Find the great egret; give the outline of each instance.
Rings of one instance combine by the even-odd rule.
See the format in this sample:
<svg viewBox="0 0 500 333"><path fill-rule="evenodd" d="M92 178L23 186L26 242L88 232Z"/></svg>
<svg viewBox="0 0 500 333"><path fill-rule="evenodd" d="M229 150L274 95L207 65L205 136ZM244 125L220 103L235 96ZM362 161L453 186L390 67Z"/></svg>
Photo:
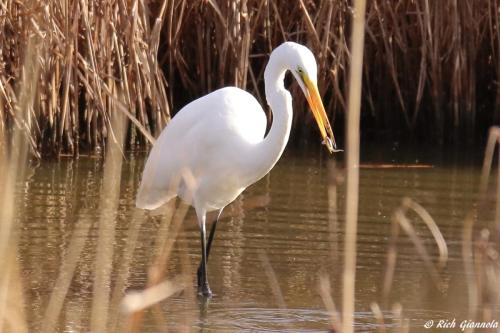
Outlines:
<svg viewBox="0 0 500 333"><path fill-rule="evenodd" d="M236 199L243 190L263 177L271 170L281 156L289 138L293 114L291 94L284 87L285 73L289 70L298 82L307 100L315 118L325 145L331 153L335 151L336 145L332 130L317 88L317 64L311 51L306 47L293 42L285 42L275 49L271 54L264 73L266 99L273 112L273 123L268 134L265 138L266 120L264 111L255 98L247 92L235 87L228 87L217 90L190 103L181 109L162 132L151 150L145 166L136 201L137 207L145 209L155 209L177 196L193 206L196 210L201 236L202 257L198 271L198 293L204 296L212 296L207 279L207 261L217 222L224 207ZM206 240L206 212L218 210L218 216L212 226L207 245Z"/></svg>

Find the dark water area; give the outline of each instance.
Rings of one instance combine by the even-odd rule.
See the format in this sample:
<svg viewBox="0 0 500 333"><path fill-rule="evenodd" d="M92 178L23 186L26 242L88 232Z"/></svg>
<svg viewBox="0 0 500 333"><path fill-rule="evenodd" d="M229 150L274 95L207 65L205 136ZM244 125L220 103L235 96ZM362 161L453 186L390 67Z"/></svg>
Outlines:
<svg viewBox="0 0 500 333"><path fill-rule="evenodd" d="M326 276L331 286L331 295L337 307L341 308L345 200L346 196L342 154L329 157L317 148L299 145L296 149L288 150L268 176L249 188L225 210L219 223L209 263L209 279L214 296L207 304L195 298L195 272L200 258L198 229L193 210L189 210L178 234L173 235L161 214L144 213L135 208L134 201L146 154L142 152L127 154L123 163L117 210L110 216L114 230L112 245L113 260L110 288L118 297L110 302L110 319L118 328L126 323L118 302L125 291L142 290L147 284L149 268L154 260L158 239L176 238L167 265L167 280L190 270L191 281L184 290L161 302L158 310L146 312L141 332L247 332L328 332L330 315L323 302L319 288L319 276ZM396 303L401 307L402 315L411 332L429 332L423 326L428 320L450 319L467 319L469 300L462 253L463 221L477 200L483 151L443 153L440 148L417 150L396 143L382 147L363 145L361 157L355 323L357 332L399 332L401 321L392 310ZM19 253L29 321L33 331L38 331L62 266L67 262L72 244L80 231L85 241L58 320L57 332L89 332L93 292L93 280L99 233L99 223L105 223L100 208L102 203L103 163L101 159L81 156L78 160L44 161L30 169L27 181L18 185L20 228ZM434 282L424 261L410 239L402 232L397 243L398 254L392 287L387 299L381 297L391 233L391 217L406 196L426 209L439 227L448 246L448 263L439 273L439 281ZM433 263L438 261L438 250L430 232L416 215L408 214ZM479 213L477 229L494 227L495 201L493 180L487 202ZM123 286L117 288L126 251L132 243L134 249ZM373 301L379 304L384 315L384 324L375 319L370 307ZM136 242L131 243L131 230L141 222Z"/></svg>

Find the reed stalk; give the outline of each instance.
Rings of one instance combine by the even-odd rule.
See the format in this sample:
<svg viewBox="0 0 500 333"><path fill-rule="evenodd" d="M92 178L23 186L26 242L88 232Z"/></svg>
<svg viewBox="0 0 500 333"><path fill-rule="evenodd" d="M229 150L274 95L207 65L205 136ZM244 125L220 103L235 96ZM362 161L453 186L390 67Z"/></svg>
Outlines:
<svg viewBox="0 0 500 333"><path fill-rule="evenodd" d="M111 274L113 266L113 258L115 239L116 217L118 206L120 191L120 183L122 170L122 151L125 134L126 118L120 113L115 113L113 117L112 122L116 136L116 142L112 142L108 145L107 156L104 166L104 179L101 191L101 202L97 244L94 274L94 279L90 329L94 332L108 332L110 324L109 318L111 298Z"/></svg>
<svg viewBox="0 0 500 333"><path fill-rule="evenodd" d="M395 210L392 218L391 235L389 243L383 288L382 294L385 301L391 289L394 272L396 266L397 252L397 242L399 237L400 227L410 239L414 245L419 255L424 262L431 277L437 286L441 280L438 272L446 265L448 258L448 248L445 240L435 221L427 211L421 206L410 198L404 198L400 207ZM417 233L411 221L407 216L409 211L413 211L422 220L429 230L433 237L439 252L439 259L437 265L433 263L429 254L421 238Z"/></svg>
<svg viewBox="0 0 500 333"><path fill-rule="evenodd" d="M346 125L347 129L347 143L346 148L347 156L346 160L347 182L346 205L346 218L344 252L342 327L342 332L347 333L353 332L354 307L355 301L356 253L357 226L359 191L359 156L360 122L362 79L366 2L363 0L356 0L354 3L351 48L351 61L349 85L348 112Z"/></svg>
<svg viewBox="0 0 500 333"><path fill-rule="evenodd" d="M87 240L89 230L92 223L88 218L80 217L75 225L75 227L70 242L70 246L67 253L60 266L59 273L52 290L45 312L42 322L40 332L47 333L56 331L59 317L63 309L64 302L68 293L72 281L77 268L78 262Z"/></svg>
<svg viewBox="0 0 500 333"><path fill-rule="evenodd" d="M467 284L468 300L468 317L472 320L479 318L483 320L489 320L491 313L500 301L499 268L500 258L497 250L500 233L500 221L499 217L500 203L500 164L497 165L497 171L496 188L494 192L496 196L495 205L494 226L490 228L485 228L478 230L478 215L487 205L488 200L492 197L489 192L490 174L493 167L493 158L500 141L500 128L496 126L490 129L485 151L478 195L474 206L465 219L462 234L462 257ZM474 328L468 328L465 332L473 332Z"/></svg>
<svg viewBox="0 0 500 333"><path fill-rule="evenodd" d="M36 88L34 81L38 74L40 67L35 57L36 48L40 48L40 40L35 36L31 36L27 42L21 73L22 79L19 84L15 97L18 102L14 111L16 118L20 125L13 130L12 140L4 136L0 136L0 186L2 190L0 192L0 332L28 332L28 324L25 312L25 301L21 276L21 270L18 260L18 247L19 227L16 222L15 214L16 204L15 195L17 181L23 181L28 160L29 136L25 133L30 129L32 111L34 107Z"/></svg>

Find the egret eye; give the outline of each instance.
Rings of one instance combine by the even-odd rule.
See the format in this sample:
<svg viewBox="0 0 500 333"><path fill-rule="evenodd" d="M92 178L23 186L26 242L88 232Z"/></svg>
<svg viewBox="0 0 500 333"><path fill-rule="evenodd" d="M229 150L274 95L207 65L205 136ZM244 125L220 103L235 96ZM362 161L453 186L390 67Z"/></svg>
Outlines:
<svg viewBox="0 0 500 333"><path fill-rule="evenodd" d="M298 67L296 71L301 80L303 80L303 78L305 74L304 70L300 67Z"/></svg>

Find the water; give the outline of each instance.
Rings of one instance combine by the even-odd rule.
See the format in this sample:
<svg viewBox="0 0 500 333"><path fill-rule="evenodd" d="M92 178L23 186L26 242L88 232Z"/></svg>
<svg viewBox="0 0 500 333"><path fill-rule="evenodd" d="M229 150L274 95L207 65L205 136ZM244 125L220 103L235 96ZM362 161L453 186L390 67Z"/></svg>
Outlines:
<svg viewBox="0 0 500 333"><path fill-rule="evenodd" d="M190 209L177 237L167 263L167 280L187 272L190 279L185 290L162 302L156 310L146 312L140 332L179 331L206 332L328 332L330 317L319 292L319 276L328 276L336 306L341 307L343 241L345 194L344 171L325 155L315 152L288 152L268 176L244 192L224 213L218 227L209 262L209 279L214 296L207 304L194 297L196 268L200 258L198 232L194 212ZM412 332L426 332L422 325L429 320L467 318L468 301L467 288L461 253L463 221L476 199L480 173L479 158L466 159L465 163L446 158L435 159L426 153L414 154L404 151L366 149L360 174L360 192L355 326L358 332L398 331L399 317L391 311L394 304L399 303ZM79 239L84 244L57 323L59 332L78 332L89 330L93 293L93 278L98 238L98 222L103 213L100 206L105 198L100 193L103 177L102 160L82 156L79 160L45 161L30 170L28 180L17 188L20 201L20 258L29 322L34 332L40 328L61 266L68 263L71 248ZM134 197L144 162L144 154L135 153L124 162L117 210L103 219L116 222L112 240L113 262L110 289L118 291L109 308L111 321L119 327L128 322L116 310L123 291L142 290L147 284L148 270L154 259L158 241L172 238L172 226L168 232L161 215L144 214L134 208ZM427 267L411 241L402 232L398 245L398 259L389 297L384 300L381 294L385 272L392 214L400 205L403 197L410 197L424 207L436 221L448 244L449 260L436 285L432 280ZM433 262L437 261L438 251L430 233L415 215L409 214ZM484 227L492 227L494 204L492 200L479 215ZM383 324L375 319L370 308L371 302L379 302L384 316ZM123 267L127 261L127 247L134 249L129 266ZM423 168L394 167L395 164L417 164ZM142 221L135 243L133 226ZM123 289L120 284L120 278L124 279Z"/></svg>

